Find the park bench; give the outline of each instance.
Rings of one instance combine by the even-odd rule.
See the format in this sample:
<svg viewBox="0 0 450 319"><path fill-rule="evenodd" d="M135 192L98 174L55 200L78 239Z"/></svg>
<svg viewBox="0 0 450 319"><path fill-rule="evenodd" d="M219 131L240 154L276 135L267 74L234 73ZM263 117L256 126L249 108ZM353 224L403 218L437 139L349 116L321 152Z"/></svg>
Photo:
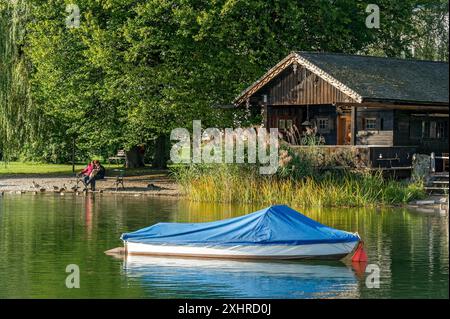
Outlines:
<svg viewBox="0 0 450 319"><path fill-rule="evenodd" d="M126 155L124 150L118 150L117 154L114 156L108 158L108 162L111 163L114 161L115 161L117 165L119 165L121 161L126 159Z"/></svg>
<svg viewBox="0 0 450 319"><path fill-rule="evenodd" d="M114 174L110 176L106 176L102 179L100 179L96 180L96 184L104 180L114 180L115 191L116 190L117 192L120 185L123 190L124 188L124 180L125 170L123 169L111 169L113 170L108 171L113 173ZM83 176L76 175L76 189L80 188L79 187L79 183L83 185Z"/></svg>
<svg viewBox="0 0 450 319"><path fill-rule="evenodd" d="M105 176L104 180L114 180L115 188L115 189L117 192L120 185L124 190L124 180L125 170L123 169L112 169L111 171L115 174L112 176ZM101 181L100 179L99 181Z"/></svg>

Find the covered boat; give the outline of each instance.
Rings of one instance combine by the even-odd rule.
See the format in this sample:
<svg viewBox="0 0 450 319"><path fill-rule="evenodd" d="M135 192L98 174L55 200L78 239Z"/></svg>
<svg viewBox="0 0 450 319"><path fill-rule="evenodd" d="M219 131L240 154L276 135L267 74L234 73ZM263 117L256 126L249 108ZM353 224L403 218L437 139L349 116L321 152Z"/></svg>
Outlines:
<svg viewBox="0 0 450 319"><path fill-rule="evenodd" d="M121 238L124 242L126 254L202 257L257 259L302 259L306 258L323 259L339 259L346 256L355 249L360 240L359 234L334 229L319 223L284 205L275 205L240 217L205 223L161 223L130 233L122 234Z"/></svg>

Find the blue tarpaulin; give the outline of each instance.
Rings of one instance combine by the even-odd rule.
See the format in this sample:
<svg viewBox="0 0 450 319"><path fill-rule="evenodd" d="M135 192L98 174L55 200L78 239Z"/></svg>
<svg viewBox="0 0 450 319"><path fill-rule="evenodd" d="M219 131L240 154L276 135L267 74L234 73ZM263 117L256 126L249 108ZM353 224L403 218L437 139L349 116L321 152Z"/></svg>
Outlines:
<svg viewBox="0 0 450 319"><path fill-rule="evenodd" d="M359 241L359 237L355 234L331 228L319 223L284 205L275 205L240 217L205 223L161 223L130 233L122 233L121 240L138 243L157 244L192 245L214 244L227 245L245 244L250 245L260 244L267 245L273 244L294 245L325 243L342 243Z"/></svg>

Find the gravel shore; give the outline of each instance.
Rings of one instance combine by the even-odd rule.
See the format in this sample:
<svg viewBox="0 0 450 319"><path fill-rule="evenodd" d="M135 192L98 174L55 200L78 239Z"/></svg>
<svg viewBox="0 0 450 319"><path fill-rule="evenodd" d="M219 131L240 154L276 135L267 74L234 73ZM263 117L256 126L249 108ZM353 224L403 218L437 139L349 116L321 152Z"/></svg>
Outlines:
<svg viewBox="0 0 450 319"><path fill-rule="evenodd" d="M124 177L124 188L119 187L116 192L115 178L108 178L104 180L97 181L96 186L96 191L106 193L136 194L162 196L181 196L180 187L167 174L157 173L154 174L147 174L136 176ZM0 192L7 193L48 192L67 193L82 192L84 187L81 182L77 191L72 189L76 184L76 178L72 176L33 175L24 174L20 175L0 176Z"/></svg>

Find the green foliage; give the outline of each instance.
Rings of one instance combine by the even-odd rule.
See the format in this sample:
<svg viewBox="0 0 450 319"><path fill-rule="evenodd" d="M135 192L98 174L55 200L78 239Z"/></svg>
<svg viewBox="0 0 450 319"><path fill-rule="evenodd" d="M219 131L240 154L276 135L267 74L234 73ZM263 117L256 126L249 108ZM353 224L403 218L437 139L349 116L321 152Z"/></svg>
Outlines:
<svg viewBox="0 0 450 319"><path fill-rule="evenodd" d="M238 203L251 203L270 204L283 203L299 207L318 206L346 206L391 205L407 203L411 200L425 198L425 193L423 183L398 181L383 178L381 171L371 172L362 167L358 167L354 162L355 156L338 152L334 152L326 156L322 153L323 149L313 146L294 148L285 143L281 143L278 170L273 176L260 175L258 170L259 164L199 164L177 165L171 168L173 176L182 187L189 199L196 201ZM335 168L341 164L340 170Z"/></svg>
<svg viewBox="0 0 450 319"><path fill-rule="evenodd" d="M318 172L314 164L316 159L314 155L315 154L314 149L306 148L304 152L295 152L292 148L282 145L281 151L279 153L279 167L277 173L278 176L282 178L290 178L296 180L304 178L308 176L317 176Z"/></svg>
<svg viewBox="0 0 450 319"><path fill-rule="evenodd" d="M379 0L382 26L379 30L365 28L366 2L350 0L331 1L321 0L290 1L264 0L239 1L231 0L191 0L187 1L153 0L80 0L76 2L81 11L80 28L66 28L66 0L18 0L15 6L8 0L0 0L0 66L5 72L0 72L0 114L2 150L18 157L56 162L64 162L70 159L73 139L75 139L78 160L91 154L110 155L120 148L130 149L133 145L149 143L159 135L169 133L173 127L190 127L193 119L201 119L205 126L229 127L242 119L238 111L235 116L210 106L230 103L236 95L292 50L304 50L354 53L365 52L391 56L401 56L418 38L419 29L423 31L423 24L416 22L413 10L426 1L409 0L399 3L386 0ZM421 13L438 25L435 20L442 16L442 7L427 6ZM434 48L420 41L422 56ZM430 38L436 34L430 31Z"/></svg>
<svg viewBox="0 0 450 319"><path fill-rule="evenodd" d="M40 117L36 111L32 102L30 94L29 73L30 67L24 54L23 49L25 38L25 29L29 16L29 11L24 0L18 0L14 2L2 0L0 3L0 158L7 160L12 160L19 154L22 144L27 140L36 140L37 128Z"/></svg>
<svg viewBox="0 0 450 319"><path fill-rule="evenodd" d="M425 4L416 9L414 24L416 27L416 31L412 36L412 49L411 56L421 59L434 60L448 61L449 55L449 1L440 0L438 1L433 1Z"/></svg>

